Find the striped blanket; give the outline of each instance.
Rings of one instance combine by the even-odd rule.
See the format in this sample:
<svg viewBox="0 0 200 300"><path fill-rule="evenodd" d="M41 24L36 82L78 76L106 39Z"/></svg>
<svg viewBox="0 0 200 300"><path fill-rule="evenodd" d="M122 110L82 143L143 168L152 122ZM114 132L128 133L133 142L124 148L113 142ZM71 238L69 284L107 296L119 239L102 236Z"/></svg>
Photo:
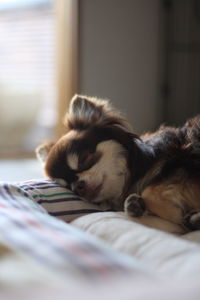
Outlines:
<svg viewBox="0 0 200 300"><path fill-rule="evenodd" d="M40 266L49 272L65 275L68 273L82 275L86 278L102 278L113 276L117 274L133 272L139 274L142 272L134 260L115 252L103 244L92 237L61 220L54 217L57 216L65 221L69 221L76 217L86 213L97 212L99 208L89 205L66 189L48 180L32 181L15 184L3 183L0 184L0 248L5 247ZM0 283L2 278L0 261ZM52 215L50 216L47 211Z"/></svg>

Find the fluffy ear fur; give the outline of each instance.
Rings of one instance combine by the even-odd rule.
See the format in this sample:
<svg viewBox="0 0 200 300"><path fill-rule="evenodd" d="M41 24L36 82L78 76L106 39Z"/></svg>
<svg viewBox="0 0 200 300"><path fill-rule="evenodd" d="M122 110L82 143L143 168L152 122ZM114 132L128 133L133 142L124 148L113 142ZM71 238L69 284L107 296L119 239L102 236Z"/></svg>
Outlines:
<svg viewBox="0 0 200 300"><path fill-rule="evenodd" d="M84 130L88 128L92 125L103 126L114 125L118 125L123 127L124 129L131 130L129 123L121 116L120 112L114 109L110 104L108 100L103 100L95 98L84 96L79 95L75 95L72 99L70 104L69 111L66 115L64 120L64 124L71 130L73 129L78 130Z"/></svg>
<svg viewBox="0 0 200 300"><path fill-rule="evenodd" d="M40 162L41 161L44 164L45 163L49 153L51 149L54 145L55 143L50 141L48 142L46 142L37 147L35 151L36 151L36 156Z"/></svg>

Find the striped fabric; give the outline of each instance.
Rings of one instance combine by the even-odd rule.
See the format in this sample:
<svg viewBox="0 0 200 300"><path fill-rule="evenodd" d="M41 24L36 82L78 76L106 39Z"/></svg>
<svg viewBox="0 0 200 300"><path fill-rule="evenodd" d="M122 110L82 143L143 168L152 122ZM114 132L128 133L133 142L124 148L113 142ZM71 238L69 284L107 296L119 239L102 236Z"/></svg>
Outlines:
<svg viewBox="0 0 200 300"><path fill-rule="evenodd" d="M94 205L85 201L76 195L71 191L61 186L54 182L47 179L46 180L36 180L24 182L18 184L19 191L26 195L29 199L33 200L42 206L50 215L55 216L67 222L69 222L80 216L90 213L105 211L105 210L96 205Z"/></svg>
<svg viewBox="0 0 200 300"><path fill-rule="evenodd" d="M4 245L14 251L23 255L52 272L57 272L63 275L70 272L74 274L84 275L84 278L102 278L115 276L117 274L129 274L130 270L136 274L142 273L133 260L115 252L106 246L70 225L48 214L44 208L39 203L45 206L49 205L49 201L52 201L51 214L61 215L62 207L60 205L63 201L68 204L68 202L72 202L83 203L68 191L47 180L14 184L0 183L0 245ZM85 209L91 209L81 207L81 214ZM80 213L71 213L71 210L69 215L76 215ZM57 212L55 204L60 208ZM37 201L33 201L29 198L31 198ZM62 211L65 212L66 208Z"/></svg>

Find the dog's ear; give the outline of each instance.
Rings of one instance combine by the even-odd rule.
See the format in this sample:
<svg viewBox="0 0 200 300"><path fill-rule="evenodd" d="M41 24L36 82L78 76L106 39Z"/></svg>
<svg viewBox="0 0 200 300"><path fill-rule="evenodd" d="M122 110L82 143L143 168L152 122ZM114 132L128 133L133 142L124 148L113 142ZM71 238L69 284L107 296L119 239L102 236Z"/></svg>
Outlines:
<svg viewBox="0 0 200 300"><path fill-rule="evenodd" d="M46 142L37 147L35 151L36 152L36 156L40 162L41 161L44 164L46 161L49 153L51 149L54 145L55 143L50 141L48 142Z"/></svg>
<svg viewBox="0 0 200 300"><path fill-rule="evenodd" d="M92 97L83 96L79 95L75 95L72 99L70 104L69 111L65 117L64 123L69 129L82 130L86 129L94 125L104 126L113 125L118 125L122 126L127 129L131 129L129 123L122 117L120 112L112 107L108 100L104 100Z"/></svg>
<svg viewBox="0 0 200 300"><path fill-rule="evenodd" d="M105 101L94 99L96 98L91 98L84 96L79 95L75 95L70 102L69 111L66 115L64 120L65 124L66 125L67 125L69 129L75 129L82 130L86 129L92 125L92 124L96 124L100 120L103 118L104 114L105 106L107 103Z"/></svg>

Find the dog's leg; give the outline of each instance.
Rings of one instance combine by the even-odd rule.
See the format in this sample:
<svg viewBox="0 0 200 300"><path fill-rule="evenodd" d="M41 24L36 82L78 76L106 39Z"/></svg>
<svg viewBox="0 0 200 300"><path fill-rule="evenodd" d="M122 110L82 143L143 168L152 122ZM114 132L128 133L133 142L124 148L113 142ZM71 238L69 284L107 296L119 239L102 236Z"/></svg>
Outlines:
<svg viewBox="0 0 200 300"><path fill-rule="evenodd" d="M146 209L144 201L141 196L140 196L137 194L130 194L126 199L124 205L124 209L126 213L130 216L135 217L139 217L143 215Z"/></svg>

